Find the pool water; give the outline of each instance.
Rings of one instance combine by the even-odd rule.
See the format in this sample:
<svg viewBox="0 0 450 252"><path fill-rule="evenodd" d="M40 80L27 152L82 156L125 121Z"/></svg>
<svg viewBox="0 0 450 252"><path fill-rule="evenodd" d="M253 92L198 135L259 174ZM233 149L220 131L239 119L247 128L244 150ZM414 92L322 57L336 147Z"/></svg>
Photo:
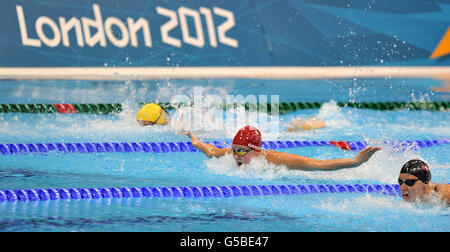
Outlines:
<svg viewBox="0 0 450 252"><path fill-rule="evenodd" d="M430 88L442 84L434 79L382 79L323 80L185 80L88 82L84 81L0 81L0 103L124 103L124 110L118 115L60 114L0 114L0 143L111 142L153 142L190 141L177 127L165 126L140 127L134 120L139 101L169 101L177 94L193 95L194 87L202 87L203 95L256 95L279 95L279 102L317 101L326 103L319 109L301 110L279 116L279 132L267 131L274 122L271 117L251 123L262 130L263 140L365 141L383 148L370 161L357 168L328 172L291 171L256 159L246 167L236 167L232 158L228 157L208 159L200 153L68 153L52 152L41 154L0 155L0 189L178 186L338 184L395 184L401 166L411 158L423 159L431 168L433 182L447 182L450 176L449 145L445 144L416 150L412 149L400 152L383 142L389 140L437 140L450 138L450 113L446 111L379 111L338 107L336 102L419 101L448 101L448 93L436 93ZM439 202L428 204L406 203L396 196L355 193L351 194L326 194L216 198L165 198L66 200L34 202L0 202L0 231L450 231L450 208ZM331 146L285 149L281 151L322 159L355 157L356 153ZM207 123L193 131L202 141L223 140L230 141L239 127L245 122L238 122L235 129L221 129ZM308 132L285 132L290 121L299 117L304 118L315 115L327 124L326 128ZM213 108L209 112L220 118L234 118L239 110L223 111ZM174 118L190 111L187 107L171 113Z"/></svg>

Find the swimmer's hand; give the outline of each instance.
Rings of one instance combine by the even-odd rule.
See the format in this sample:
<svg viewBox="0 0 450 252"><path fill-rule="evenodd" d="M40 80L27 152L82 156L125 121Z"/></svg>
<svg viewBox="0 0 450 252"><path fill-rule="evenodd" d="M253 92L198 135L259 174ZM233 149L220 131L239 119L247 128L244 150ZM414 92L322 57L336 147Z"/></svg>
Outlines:
<svg viewBox="0 0 450 252"><path fill-rule="evenodd" d="M186 131L186 135L191 138L192 142L192 143L194 146L199 143L199 141L195 135L191 132L190 131Z"/></svg>
<svg viewBox="0 0 450 252"><path fill-rule="evenodd" d="M192 141L192 145L201 151L207 156L210 157L220 157L230 152L230 148L225 148L221 149L209 144L200 142L197 138L192 132L188 131L186 131L186 135L190 137Z"/></svg>
<svg viewBox="0 0 450 252"><path fill-rule="evenodd" d="M358 166L363 163L369 160L377 151L381 150L381 147L367 147L358 153L354 159L354 161L356 164Z"/></svg>

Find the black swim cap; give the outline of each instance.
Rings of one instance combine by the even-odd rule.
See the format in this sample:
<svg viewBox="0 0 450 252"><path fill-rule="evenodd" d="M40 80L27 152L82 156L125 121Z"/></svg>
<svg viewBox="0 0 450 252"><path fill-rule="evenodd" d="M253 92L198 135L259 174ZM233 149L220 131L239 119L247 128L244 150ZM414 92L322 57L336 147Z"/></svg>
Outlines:
<svg viewBox="0 0 450 252"><path fill-rule="evenodd" d="M431 179L431 173L427 164L424 162L420 160L414 159L415 160L411 160L404 164L400 172L401 173L410 174L415 176L424 183L427 184Z"/></svg>

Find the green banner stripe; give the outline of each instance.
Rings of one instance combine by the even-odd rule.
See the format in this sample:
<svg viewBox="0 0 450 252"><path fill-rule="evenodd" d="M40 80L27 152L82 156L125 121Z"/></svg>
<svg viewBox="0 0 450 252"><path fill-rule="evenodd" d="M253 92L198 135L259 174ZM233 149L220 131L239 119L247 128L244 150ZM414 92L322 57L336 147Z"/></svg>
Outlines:
<svg viewBox="0 0 450 252"><path fill-rule="evenodd" d="M403 109L416 110L429 110L433 111L448 110L450 107L450 102L338 102L337 105L341 107L364 109L382 110L386 111ZM54 104L0 104L0 113L59 113ZM122 104L118 103L101 103L99 104L72 104L78 113L97 114L111 114L120 113L122 110ZM221 104L216 107L226 110L237 108L243 106L246 110L253 111L263 111L269 113L275 113L277 109L276 104L255 103L257 104L248 103L242 104L235 103L233 104ZM321 102L283 102L278 104L278 112L282 114L305 109L317 109L321 107L323 103ZM192 106L192 104L178 103L180 104L163 103L159 103L165 110L171 110L185 106ZM143 105L145 103L139 103L139 105Z"/></svg>

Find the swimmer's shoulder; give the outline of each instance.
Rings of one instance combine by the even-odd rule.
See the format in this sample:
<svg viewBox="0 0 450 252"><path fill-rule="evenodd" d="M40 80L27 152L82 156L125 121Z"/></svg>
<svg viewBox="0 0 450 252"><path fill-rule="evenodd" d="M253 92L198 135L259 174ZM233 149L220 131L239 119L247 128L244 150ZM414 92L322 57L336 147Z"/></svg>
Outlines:
<svg viewBox="0 0 450 252"><path fill-rule="evenodd" d="M295 155L293 154L289 154L285 152L281 152L273 150L262 150L260 155L270 156L277 155ZM300 155L296 155L294 156L298 156Z"/></svg>
<svg viewBox="0 0 450 252"><path fill-rule="evenodd" d="M284 152L280 152L273 150L262 150L260 156L264 156L267 160L281 159L285 159L290 157L294 155L293 154L289 154ZM297 155L296 155L294 156L299 156Z"/></svg>
<svg viewBox="0 0 450 252"><path fill-rule="evenodd" d="M221 153L221 155L225 155L232 154L231 152L231 148L216 148L217 151Z"/></svg>
<svg viewBox="0 0 450 252"><path fill-rule="evenodd" d="M435 184L435 188L434 188L436 192L445 192L450 191L450 184L438 183L440 184Z"/></svg>
<svg viewBox="0 0 450 252"><path fill-rule="evenodd" d="M261 150L258 156L262 156L266 157L271 154L275 152L274 150Z"/></svg>
<svg viewBox="0 0 450 252"><path fill-rule="evenodd" d="M441 183L442 184L436 184L435 189L436 192L438 193L442 200L446 201L447 204L450 204L450 186L449 184L445 184Z"/></svg>

